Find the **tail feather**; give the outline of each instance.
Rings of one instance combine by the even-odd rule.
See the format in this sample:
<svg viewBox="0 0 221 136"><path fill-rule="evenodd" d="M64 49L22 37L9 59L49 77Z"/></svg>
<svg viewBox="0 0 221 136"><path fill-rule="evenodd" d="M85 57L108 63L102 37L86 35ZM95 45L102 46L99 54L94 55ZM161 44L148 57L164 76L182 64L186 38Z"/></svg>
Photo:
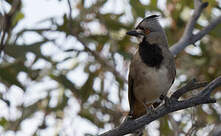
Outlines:
<svg viewBox="0 0 221 136"><path fill-rule="evenodd" d="M145 126L141 128L136 130L133 134L132 132L132 136L143 136L144 133L143 133L145 129ZM129 120L133 120L134 119L133 116L130 115L130 112L126 117L122 123L123 123Z"/></svg>

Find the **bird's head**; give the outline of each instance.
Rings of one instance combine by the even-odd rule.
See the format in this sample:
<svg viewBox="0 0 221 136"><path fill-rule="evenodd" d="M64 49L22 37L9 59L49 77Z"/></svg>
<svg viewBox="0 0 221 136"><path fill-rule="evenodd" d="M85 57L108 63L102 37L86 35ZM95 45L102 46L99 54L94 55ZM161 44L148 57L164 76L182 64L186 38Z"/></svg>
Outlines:
<svg viewBox="0 0 221 136"><path fill-rule="evenodd" d="M134 30L130 31L127 32L127 35L134 36L140 39L141 39L145 38L146 40L150 42L150 41L154 41L159 39L159 38L163 39L165 38L165 34L163 29L158 21L159 15L153 15L149 16L145 18L138 24Z"/></svg>

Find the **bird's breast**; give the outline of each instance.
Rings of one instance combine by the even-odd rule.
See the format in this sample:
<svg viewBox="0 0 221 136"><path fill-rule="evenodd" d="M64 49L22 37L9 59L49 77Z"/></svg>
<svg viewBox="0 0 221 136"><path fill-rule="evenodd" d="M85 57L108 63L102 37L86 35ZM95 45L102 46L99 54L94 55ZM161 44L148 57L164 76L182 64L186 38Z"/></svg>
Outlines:
<svg viewBox="0 0 221 136"><path fill-rule="evenodd" d="M164 65L163 64L158 68L149 66L144 63L143 62L139 55L140 54L136 54L131 64L131 73L133 73L134 81L134 92L135 96L138 100L145 101L145 103L152 103L156 101L160 96L161 94L166 95L172 83L172 80L169 78L168 73L169 72L168 68Z"/></svg>
<svg viewBox="0 0 221 136"><path fill-rule="evenodd" d="M139 56L143 63L144 63L148 66L150 67L154 67L159 68L164 58L163 56L162 49L158 46L160 45L155 44L151 44L148 42L144 40L139 44L139 48L138 50Z"/></svg>

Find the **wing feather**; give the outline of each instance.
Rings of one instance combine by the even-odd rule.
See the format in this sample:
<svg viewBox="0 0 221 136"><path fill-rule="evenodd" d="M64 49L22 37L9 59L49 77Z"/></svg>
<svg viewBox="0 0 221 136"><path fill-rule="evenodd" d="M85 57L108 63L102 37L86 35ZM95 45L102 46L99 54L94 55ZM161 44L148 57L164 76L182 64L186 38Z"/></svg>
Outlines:
<svg viewBox="0 0 221 136"><path fill-rule="evenodd" d="M129 102L130 110L129 114L132 115L133 113L134 107L135 97L133 92L134 86L134 81L131 75L129 73L129 77L128 80L129 78L128 85L128 98Z"/></svg>

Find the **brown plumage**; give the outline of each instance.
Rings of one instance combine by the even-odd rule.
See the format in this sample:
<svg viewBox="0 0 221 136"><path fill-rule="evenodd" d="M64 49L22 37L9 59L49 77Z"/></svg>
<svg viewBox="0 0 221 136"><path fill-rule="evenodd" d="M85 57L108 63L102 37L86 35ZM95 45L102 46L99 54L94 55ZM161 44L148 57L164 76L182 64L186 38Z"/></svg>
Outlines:
<svg viewBox="0 0 221 136"><path fill-rule="evenodd" d="M146 114L146 108L154 104L158 105L162 99L160 101L160 97L166 96L167 93L174 81L176 73L174 60L173 56L169 50L166 35L163 29L160 25L157 19L158 15L154 15L143 19L142 23L139 23L135 30L131 31L126 34L134 36L142 40L139 44L139 48L138 49L133 57L130 65L128 90L128 94L130 109L129 115L134 119Z"/></svg>

